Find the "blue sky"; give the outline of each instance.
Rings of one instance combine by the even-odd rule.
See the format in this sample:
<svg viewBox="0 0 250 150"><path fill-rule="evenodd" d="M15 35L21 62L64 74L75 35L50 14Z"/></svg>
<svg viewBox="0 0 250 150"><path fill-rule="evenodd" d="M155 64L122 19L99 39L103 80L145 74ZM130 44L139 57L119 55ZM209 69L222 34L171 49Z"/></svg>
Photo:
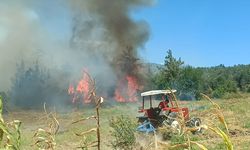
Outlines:
<svg viewBox="0 0 250 150"><path fill-rule="evenodd" d="M147 8L137 12L136 17L144 19L148 22L151 28L151 36L145 47L141 52L142 57L146 60L151 62L164 64L164 58L168 49L172 49L174 56L179 57L187 64L194 66L213 66L221 64L225 64L227 66L231 66L237 64L250 64L250 4L250 0L242 0L238 1L234 0L159 0L157 4L151 8Z"/></svg>

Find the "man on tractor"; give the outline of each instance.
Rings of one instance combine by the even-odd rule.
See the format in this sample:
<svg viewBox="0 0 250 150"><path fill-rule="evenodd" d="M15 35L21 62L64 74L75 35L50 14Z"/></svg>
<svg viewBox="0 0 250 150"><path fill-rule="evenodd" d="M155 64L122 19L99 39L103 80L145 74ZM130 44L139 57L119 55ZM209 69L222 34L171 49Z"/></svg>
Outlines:
<svg viewBox="0 0 250 150"><path fill-rule="evenodd" d="M186 126L195 127L196 127L200 126L201 122L202 121L198 118L194 118L196 117L189 118L189 111L187 107L179 107L176 102L175 104L173 101L175 96L172 94L176 92L176 90L150 90L152 91L148 91L141 93L142 99L142 104L138 111L140 113L144 113L142 114L144 115L137 117L140 124L138 128L139 131L144 131L149 132L153 131L157 128L164 125L169 125L171 126L173 122L178 123L178 116L183 118L185 121ZM161 100L160 104L157 100L161 97Z"/></svg>
<svg viewBox="0 0 250 150"><path fill-rule="evenodd" d="M162 95L162 100L159 104L158 106L160 109L164 108L169 107L168 102L169 104L169 100L167 95Z"/></svg>

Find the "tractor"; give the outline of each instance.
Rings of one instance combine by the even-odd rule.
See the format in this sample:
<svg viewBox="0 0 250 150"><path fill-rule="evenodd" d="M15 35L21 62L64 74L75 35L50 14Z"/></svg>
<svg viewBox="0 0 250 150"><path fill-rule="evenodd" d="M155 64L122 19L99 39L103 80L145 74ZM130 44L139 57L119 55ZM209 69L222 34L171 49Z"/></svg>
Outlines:
<svg viewBox="0 0 250 150"><path fill-rule="evenodd" d="M144 114L138 117L137 117L140 124L137 129L138 131L147 132L155 131L158 127L165 125L175 126L178 125L177 119L178 115L182 117L184 119L186 126L193 127L199 127L201 124L201 120L198 118L190 118L189 115L189 109L186 107L179 107L176 101L174 101L175 98L174 93L176 93L176 90L151 90L153 91L149 91L141 93L142 99L142 104L139 108L138 112Z"/></svg>

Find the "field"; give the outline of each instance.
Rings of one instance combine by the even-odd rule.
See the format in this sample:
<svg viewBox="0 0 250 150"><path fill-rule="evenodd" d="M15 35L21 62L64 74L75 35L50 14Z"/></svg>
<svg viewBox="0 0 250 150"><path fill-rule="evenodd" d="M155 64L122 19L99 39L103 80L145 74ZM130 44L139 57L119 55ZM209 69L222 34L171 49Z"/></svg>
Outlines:
<svg viewBox="0 0 250 150"><path fill-rule="evenodd" d="M239 150L243 149L248 150L250 146L250 102L250 95L244 95L239 98L223 99L213 100L220 105L229 129L229 134L235 150ZM75 134L92 128L96 126L95 120L87 120L73 124L71 123L80 119L95 115L95 109L91 106L86 106L82 108L62 111L56 111L56 117L60 125L60 127L55 139L56 143L56 149L61 150L77 149L80 144L82 137L76 136ZM6 122L16 119L22 121L21 130L21 149L29 150L30 149L35 149L34 145L35 141L33 136L38 128L48 128L48 122L44 111L26 110L15 110L3 115ZM112 117L121 116L127 116L133 120L131 121L137 122L136 118L139 114L137 112L140 103L124 103L108 105L104 103L100 110L101 128L101 149L113 149L109 146L114 137L110 135L111 128L109 125L109 121ZM210 122L220 125L213 113L213 109L210 103L206 100L200 100L202 101L181 102L181 104L189 107L191 116L200 117L205 125ZM217 135L209 131L205 131L201 134L195 135L190 134L190 139L204 145L209 149L225 149L223 140ZM147 145L152 144L153 135L144 135L136 133L137 136L145 136L145 138L137 138L137 145L141 144L139 147L146 149ZM183 142L179 139L174 139L163 141L159 132L157 132L157 141L174 145L174 143ZM87 137L91 140L95 139L95 133L94 133ZM153 146L149 146L148 149L153 149ZM193 147L193 149L200 149L197 147ZM52 110L48 110L48 112Z"/></svg>

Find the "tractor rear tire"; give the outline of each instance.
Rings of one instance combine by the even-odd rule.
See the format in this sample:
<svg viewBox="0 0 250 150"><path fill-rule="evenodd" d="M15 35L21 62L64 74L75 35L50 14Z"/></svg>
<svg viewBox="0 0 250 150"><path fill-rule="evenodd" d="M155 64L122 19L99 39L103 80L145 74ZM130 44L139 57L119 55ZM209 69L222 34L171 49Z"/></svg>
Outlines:
<svg viewBox="0 0 250 150"><path fill-rule="evenodd" d="M174 120L175 122L176 119L178 114L176 112L173 112L169 113L165 121L163 122L171 126Z"/></svg>

